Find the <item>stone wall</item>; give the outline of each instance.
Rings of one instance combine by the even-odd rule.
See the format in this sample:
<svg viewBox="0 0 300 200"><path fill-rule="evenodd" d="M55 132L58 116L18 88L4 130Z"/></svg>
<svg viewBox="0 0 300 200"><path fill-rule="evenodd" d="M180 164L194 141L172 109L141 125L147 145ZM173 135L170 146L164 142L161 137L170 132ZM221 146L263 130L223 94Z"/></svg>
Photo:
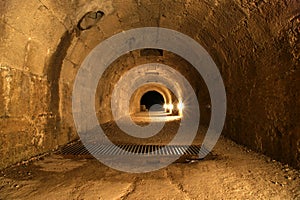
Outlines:
<svg viewBox="0 0 300 200"><path fill-rule="evenodd" d="M1 1L0 5L1 21L0 68L0 168L1 168L55 148L59 145L64 144L71 139L70 135L63 134L61 130L60 117L58 106L55 102L59 102L58 92L55 92L55 75L52 75L52 69L59 68L55 52L60 52L61 47L60 44L66 31L64 24L60 21L48 10L46 6L37 1Z"/></svg>

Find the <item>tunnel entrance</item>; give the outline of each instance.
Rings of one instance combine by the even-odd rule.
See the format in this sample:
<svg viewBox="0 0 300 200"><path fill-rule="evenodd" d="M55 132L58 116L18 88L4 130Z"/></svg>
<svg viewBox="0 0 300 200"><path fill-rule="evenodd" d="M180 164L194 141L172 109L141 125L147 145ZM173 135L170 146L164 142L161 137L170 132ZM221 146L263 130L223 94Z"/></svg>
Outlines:
<svg viewBox="0 0 300 200"><path fill-rule="evenodd" d="M140 101L140 104L141 112L149 111L149 109L156 111L162 111L164 110L163 106L165 102L164 99L164 98L159 92L155 91L147 91L142 97ZM153 107L152 107L153 105L157 105Z"/></svg>

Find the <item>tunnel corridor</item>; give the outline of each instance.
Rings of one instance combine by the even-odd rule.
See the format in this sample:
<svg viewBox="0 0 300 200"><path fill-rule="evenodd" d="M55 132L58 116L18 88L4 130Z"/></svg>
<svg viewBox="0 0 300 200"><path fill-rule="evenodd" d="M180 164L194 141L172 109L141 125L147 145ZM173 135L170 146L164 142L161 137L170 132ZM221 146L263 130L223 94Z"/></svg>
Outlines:
<svg viewBox="0 0 300 200"><path fill-rule="evenodd" d="M149 110L150 110L151 107L155 105L159 105L161 106L159 109L159 106L155 108L154 109L158 111L163 110L163 107L165 103L165 101L162 95L156 91L150 91L146 93L142 96L142 97L140 101L140 106L145 105L146 109Z"/></svg>
<svg viewBox="0 0 300 200"><path fill-rule="evenodd" d="M202 0L129 0L125 1L107 0L81 0L65 1L43 0L9 1L1 0L0 6L0 199L300 199L300 69L300 2L296 0Z"/></svg>

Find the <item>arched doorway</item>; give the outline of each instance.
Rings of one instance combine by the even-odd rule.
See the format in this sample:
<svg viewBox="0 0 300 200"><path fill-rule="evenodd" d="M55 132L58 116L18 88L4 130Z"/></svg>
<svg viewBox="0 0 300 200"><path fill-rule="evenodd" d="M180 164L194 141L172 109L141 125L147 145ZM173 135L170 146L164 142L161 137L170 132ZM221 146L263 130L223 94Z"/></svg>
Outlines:
<svg viewBox="0 0 300 200"><path fill-rule="evenodd" d="M141 111L149 111L149 109L157 111L162 111L164 110L163 106L165 102L163 95L156 91L148 91L142 96L140 101Z"/></svg>

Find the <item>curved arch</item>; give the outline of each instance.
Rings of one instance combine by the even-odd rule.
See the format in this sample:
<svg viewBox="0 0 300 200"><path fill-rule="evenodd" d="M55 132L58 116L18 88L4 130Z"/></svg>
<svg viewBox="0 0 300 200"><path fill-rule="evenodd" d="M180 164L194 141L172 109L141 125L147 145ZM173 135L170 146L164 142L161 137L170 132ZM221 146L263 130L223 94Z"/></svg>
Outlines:
<svg viewBox="0 0 300 200"><path fill-rule="evenodd" d="M161 84L157 83L150 83L146 84L137 89L133 94L130 100L131 104L130 105L130 114L132 114L136 113L140 111L140 108L139 101L143 95L144 94L152 90L159 92L164 98L164 102L167 103L172 103L176 98L174 94L165 86Z"/></svg>
<svg viewBox="0 0 300 200"><path fill-rule="evenodd" d="M118 106L113 110L114 119L116 120L127 116L131 111L125 109L129 108L128 103L131 97L128 93L133 87L139 87L149 83L154 83L164 85L168 90L173 91L175 96L178 97L178 101L182 100L183 96L187 95L185 90L184 85L186 84L186 80L182 77L178 71L166 65L157 63L147 63L133 68L126 72L126 74L121 77L119 81L115 86L112 94L113 104ZM159 75L153 73L152 67L155 67L156 71Z"/></svg>

